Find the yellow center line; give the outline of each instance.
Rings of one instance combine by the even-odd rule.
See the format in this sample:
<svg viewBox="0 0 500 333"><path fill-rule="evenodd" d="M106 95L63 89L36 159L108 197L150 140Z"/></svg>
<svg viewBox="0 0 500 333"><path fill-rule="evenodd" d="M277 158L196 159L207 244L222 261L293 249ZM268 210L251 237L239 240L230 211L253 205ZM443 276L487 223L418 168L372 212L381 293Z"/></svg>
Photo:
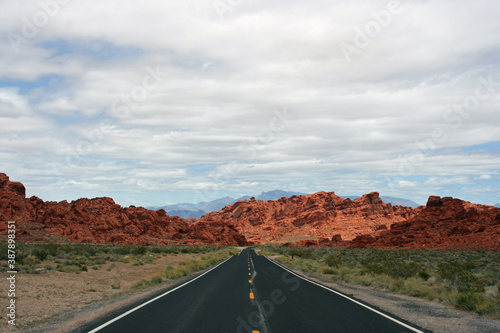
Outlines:
<svg viewBox="0 0 500 333"><path fill-rule="evenodd" d="M250 285L252 282L252 280L249 280Z"/></svg>
<svg viewBox="0 0 500 333"><path fill-rule="evenodd" d="M250 293L250 299L254 299L254 293Z"/></svg>

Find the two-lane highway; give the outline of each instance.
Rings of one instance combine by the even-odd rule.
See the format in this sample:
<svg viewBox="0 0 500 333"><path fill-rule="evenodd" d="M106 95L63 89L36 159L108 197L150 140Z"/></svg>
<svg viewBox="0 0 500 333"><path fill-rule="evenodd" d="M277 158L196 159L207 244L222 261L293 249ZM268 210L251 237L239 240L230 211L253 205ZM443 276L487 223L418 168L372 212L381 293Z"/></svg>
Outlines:
<svg viewBox="0 0 500 333"><path fill-rule="evenodd" d="M409 332L427 332L397 318L323 286L307 280L273 262L266 257L257 255L253 249L246 249L209 271L181 285L166 291L162 294L121 314L92 323L78 331L106 333L148 332L191 333L198 332L213 333L268 333L377 332L398 333Z"/></svg>

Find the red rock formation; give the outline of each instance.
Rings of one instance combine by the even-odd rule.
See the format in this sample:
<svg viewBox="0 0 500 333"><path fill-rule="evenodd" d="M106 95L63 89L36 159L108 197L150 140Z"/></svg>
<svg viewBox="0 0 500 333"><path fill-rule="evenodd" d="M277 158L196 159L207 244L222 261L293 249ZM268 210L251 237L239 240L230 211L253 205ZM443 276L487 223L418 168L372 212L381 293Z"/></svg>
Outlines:
<svg viewBox="0 0 500 333"><path fill-rule="evenodd" d="M377 192L370 193L354 200L341 198L334 193L319 192L314 194L281 199L274 201L261 201L251 200L240 201L224 208L219 212L208 213L196 221L201 222L210 222L223 221L233 226L250 240L255 243L284 242L291 238L302 239L329 239L334 235L338 235L345 240L349 240L366 233L373 233L396 222L404 221L418 213L420 209L413 210L409 207L393 206L389 203L384 203Z"/></svg>
<svg viewBox="0 0 500 333"><path fill-rule="evenodd" d="M325 238L321 238L318 240L304 240L295 242L291 242L282 244L282 246L299 247L347 247L351 242L342 240L341 235L334 235L331 239Z"/></svg>
<svg viewBox="0 0 500 333"><path fill-rule="evenodd" d="M110 198L81 199L71 202L46 202L36 197L26 198L23 184L10 181L6 175L0 173L0 239L6 239L8 220L16 221L16 238L34 241L59 241L125 243L149 245L157 244L228 245L246 245L248 240L258 243L277 242L283 243L293 239L300 240L285 244L292 246L335 246L397 248L483 249L500 250L500 209L492 206L478 205L452 198L430 197L425 208L394 207L381 201L376 191L354 200L346 199L325 192L270 201L240 201L217 212L210 213L190 224L181 218L168 216L163 209L154 211L139 207L122 208Z"/></svg>
<svg viewBox="0 0 500 333"><path fill-rule="evenodd" d="M404 248L409 249L429 248L448 249L477 249L500 250L500 209L492 206L480 205L448 197L441 198L436 196L431 196L428 200L426 207L416 216L406 221L393 224L389 230L381 232L374 236L366 235L357 237L351 242L350 247Z"/></svg>
<svg viewBox="0 0 500 333"><path fill-rule="evenodd" d="M7 176L0 173L0 233L5 239L7 221L16 221L17 231L16 238L34 241L66 240L77 242L116 243L124 243L148 245L174 244L209 245L247 245L245 237L229 226L218 223L209 224L205 223L199 223L194 226L179 217L169 217L163 209L155 211L139 207L124 208L117 204L110 198L80 199L70 203L66 201L58 202L45 202L37 197L25 198L25 187L20 183L11 182Z"/></svg>

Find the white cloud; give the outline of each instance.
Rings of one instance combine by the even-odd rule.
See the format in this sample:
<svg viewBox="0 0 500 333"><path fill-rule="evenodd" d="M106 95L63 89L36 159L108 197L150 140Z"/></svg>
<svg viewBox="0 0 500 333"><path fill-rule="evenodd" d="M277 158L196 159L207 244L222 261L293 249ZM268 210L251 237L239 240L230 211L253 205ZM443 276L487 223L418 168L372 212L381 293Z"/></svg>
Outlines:
<svg viewBox="0 0 500 333"><path fill-rule="evenodd" d="M499 8L492 0L475 1L401 2L402 10L347 62L340 48L342 43L355 43L356 34L374 20L373 14L387 9L387 1L338 2L324 1L256 1L240 3L220 17L210 1L150 1L143 3L128 1L71 1L60 9L15 51L8 37L0 40L2 51L0 77L0 115L2 122L0 145L6 172L20 176L53 175L33 184L37 189L52 188L55 177L60 184L119 195L124 201L134 196L152 202L144 194L159 190L170 201L180 200L173 191L187 199L193 191L214 188L241 193L271 186L309 191L321 189L347 193L386 189L411 197L419 186L429 186L429 190L457 191L455 196L467 196L456 184L497 183L498 153L488 148L464 148L499 142L500 71L498 66ZM38 1L0 3L0 32L23 36L23 18L30 20L41 8ZM235 164L239 167L226 184L214 179L214 175ZM486 95L471 112L463 112L464 103L473 101L477 90ZM290 115L285 121L277 122L275 111L287 109ZM439 129L443 135L439 141L432 135ZM487 87L480 85L483 79L492 81ZM409 162L409 171L400 166ZM152 77L151 70L162 74ZM463 107L452 111L455 104Z"/></svg>

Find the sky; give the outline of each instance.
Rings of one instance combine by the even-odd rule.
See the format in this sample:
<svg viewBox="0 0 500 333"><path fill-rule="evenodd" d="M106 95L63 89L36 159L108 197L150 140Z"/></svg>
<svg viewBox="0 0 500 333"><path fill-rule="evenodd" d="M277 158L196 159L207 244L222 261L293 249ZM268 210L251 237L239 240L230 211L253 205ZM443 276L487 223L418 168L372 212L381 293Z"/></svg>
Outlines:
<svg viewBox="0 0 500 333"><path fill-rule="evenodd" d="M171 203L208 201L226 196L254 195L276 189L304 192L333 191L339 195L359 195L375 191L425 204L430 195L451 196L482 204L500 203L500 4L494 0L391 1L263 0L105 1L75 0L0 1L0 171L26 186L27 194L53 201L109 196L122 205L156 206Z"/></svg>

